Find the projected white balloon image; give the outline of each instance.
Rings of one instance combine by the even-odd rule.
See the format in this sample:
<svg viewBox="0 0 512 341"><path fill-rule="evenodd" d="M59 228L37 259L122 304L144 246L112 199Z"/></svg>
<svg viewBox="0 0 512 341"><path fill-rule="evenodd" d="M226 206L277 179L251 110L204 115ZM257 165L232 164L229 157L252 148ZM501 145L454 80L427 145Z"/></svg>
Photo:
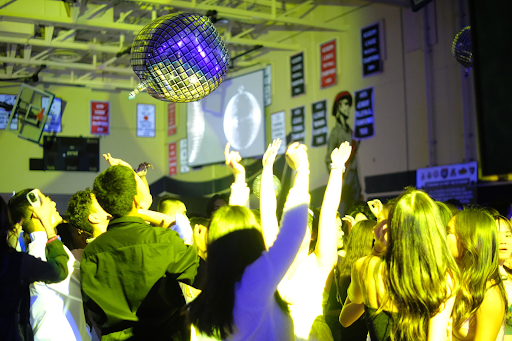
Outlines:
<svg viewBox="0 0 512 341"><path fill-rule="evenodd" d="M225 136L234 149L241 150L245 149L251 146L255 140L261 127L262 119L262 111L254 95L249 92L244 91L244 87L242 86L238 89L238 93L231 98L225 110L223 125Z"/></svg>
<svg viewBox="0 0 512 341"><path fill-rule="evenodd" d="M198 155L199 154L205 130L205 119L203 110L199 102L192 102L193 110L187 110L187 131L188 133L189 163L194 162Z"/></svg>

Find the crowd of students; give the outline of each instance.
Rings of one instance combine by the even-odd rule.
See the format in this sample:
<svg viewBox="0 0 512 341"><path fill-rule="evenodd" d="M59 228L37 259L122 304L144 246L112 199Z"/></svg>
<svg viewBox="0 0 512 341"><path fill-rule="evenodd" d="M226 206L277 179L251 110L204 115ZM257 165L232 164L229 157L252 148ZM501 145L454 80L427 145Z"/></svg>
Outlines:
<svg viewBox="0 0 512 341"><path fill-rule="evenodd" d="M276 214L279 191L272 169L282 141L274 140L262 158L263 167L257 190L260 202L259 208L249 207L249 192L240 155L226 146L225 160L234 177L229 198L218 194L210 199L205 217L187 217L187 207L176 198L163 197L154 212L150 210L152 199L145 176L151 164L143 163L135 170L127 163L108 154L103 155L110 166L96 178L91 189L77 192L70 198L64 222L52 200L36 189L25 189L15 193L9 201L0 200L0 334L2 340L249 340L301 341L512 340L512 266L508 265L512 254L512 226L509 220L492 208L462 207L435 201L422 191L410 188L384 205L378 200L356 205L342 218L338 213L342 192L345 165L352 155L351 147L347 141L332 151L329 177L321 208L310 207L308 154L305 145L294 143L287 148L286 161L295 173L280 220Z"/></svg>

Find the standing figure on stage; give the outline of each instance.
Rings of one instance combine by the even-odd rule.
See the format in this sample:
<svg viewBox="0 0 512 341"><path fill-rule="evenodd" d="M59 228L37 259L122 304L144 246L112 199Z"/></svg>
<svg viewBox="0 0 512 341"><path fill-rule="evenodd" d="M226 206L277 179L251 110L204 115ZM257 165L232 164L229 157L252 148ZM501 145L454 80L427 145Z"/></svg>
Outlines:
<svg viewBox="0 0 512 341"><path fill-rule="evenodd" d="M346 170L343 179L343 186L342 190L343 194L339 209L341 216L345 215L347 208L351 202L360 200L361 194L361 188L358 175L356 154L358 149L358 141L353 141L353 132L351 128L348 124L348 121L353 100L351 95L347 90L339 93L336 97L333 105L332 114L336 119L336 126L330 131L328 146L325 161L327 167L327 171L330 172L331 167L331 154L334 149L340 146L343 142L348 141L352 146L352 152L351 156L346 164Z"/></svg>

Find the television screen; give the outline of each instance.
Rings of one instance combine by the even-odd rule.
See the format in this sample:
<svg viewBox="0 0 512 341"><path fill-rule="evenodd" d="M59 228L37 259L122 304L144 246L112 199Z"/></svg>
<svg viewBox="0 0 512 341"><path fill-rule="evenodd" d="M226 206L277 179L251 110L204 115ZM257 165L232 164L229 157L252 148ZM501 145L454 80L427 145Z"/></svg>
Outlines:
<svg viewBox="0 0 512 341"><path fill-rule="evenodd" d="M62 99L55 97L52 103L44 129L44 132L61 132L62 130L61 121L61 117ZM49 97L43 97L41 100L41 106L45 109L48 105Z"/></svg>
<svg viewBox="0 0 512 341"><path fill-rule="evenodd" d="M232 149L238 151L243 158L262 156L265 150L265 122L263 98L263 69L256 72L226 80L212 93L199 101L187 103L187 125L188 157L190 166L197 166L215 163L224 161L224 149L227 142L231 144Z"/></svg>
<svg viewBox="0 0 512 341"><path fill-rule="evenodd" d="M0 129L6 129L9 120L9 116L11 112L11 110L7 110L4 108L0 106ZM0 102L4 103L7 105L15 106L16 98L18 96L14 95L0 94ZM17 130L18 128L18 122L17 118L14 118L11 123L10 131L11 130Z"/></svg>

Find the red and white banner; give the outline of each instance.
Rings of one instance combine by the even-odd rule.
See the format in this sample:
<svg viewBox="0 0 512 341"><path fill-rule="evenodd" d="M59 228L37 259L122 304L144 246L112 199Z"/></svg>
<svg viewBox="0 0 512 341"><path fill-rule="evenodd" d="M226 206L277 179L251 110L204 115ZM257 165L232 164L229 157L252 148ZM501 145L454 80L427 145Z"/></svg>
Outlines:
<svg viewBox="0 0 512 341"><path fill-rule="evenodd" d="M177 175L177 143L175 142L171 142L173 143L169 143L168 148L169 169L169 174L170 176Z"/></svg>
<svg viewBox="0 0 512 341"><path fill-rule="evenodd" d="M109 102L105 102L91 101L91 134L104 135L108 135L110 131L109 130Z"/></svg>
<svg viewBox="0 0 512 341"><path fill-rule="evenodd" d="M326 88L337 84L337 72L336 49L336 39L330 41L320 45L321 59L321 89Z"/></svg>
<svg viewBox="0 0 512 341"><path fill-rule="evenodd" d="M176 122L176 118L175 103L169 103L168 106L168 136L172 136L172 135L176 134L176 127L177 129Z"/></svg>

